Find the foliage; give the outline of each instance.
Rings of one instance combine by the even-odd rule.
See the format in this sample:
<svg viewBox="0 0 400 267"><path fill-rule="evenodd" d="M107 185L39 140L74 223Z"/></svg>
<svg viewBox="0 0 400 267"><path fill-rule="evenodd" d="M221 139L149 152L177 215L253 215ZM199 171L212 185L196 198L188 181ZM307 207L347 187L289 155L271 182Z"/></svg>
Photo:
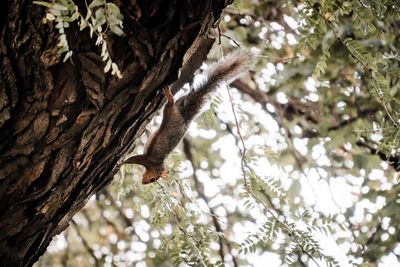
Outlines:
<svg viewBox="0 0 400 267"><path fill-rule="evenodd" d="M63 233L37 265L54 265L63 261L71 265L77 264L159 266L264 266L269 259L272 266L386 266L399 260L400 187L397 173L400 169L399 132L400 75L399 36L400 7L396 1L332 1L243 1L234 2L222 18L220 41L209 54L211 62L222 56L221 51L235 49L239 45L258 52L260 60L254 70L238 84L233 82L232 88L221 88L211 102L210 107L190 128L188 137L169 159L170 179L146 186L140 184L140 167L125 166L113 185L102 193L74 218L79 232L71 229ZM95 1L88 5L88 16L81 17L72 1L42 3L48 8L47 19L58 23L60 51L69 53L64 29L68 27L67 17L84 24L104 43L105 29L95 27L96 21L121 36L122 22L118 12L109 8L116 20L106 17L108 3ZM158 116L148 127L153 133L161 120ZM146 140L141 140L134 153L139 153ZM104 62L112 62L108 55ZM110 25L119 25L115 31Z"/></svg>
<svg viewBox="0 0 400 267"><path fill-rule="evenodd" d="M57 0L53 2L34 1L35 4L44 6L48 8L48 10L42 22L47 23L54 21L55 27L58 31L59 35L58 40L58 53L62 54L65 53L63 60L64 62L72 56L73 52L69 47L66 29L70 27L70 23L75 22L79 25L80 32L86 28L89 28L90 37L93 37L94 33L97 37L95 44L101 47L101 58L106 64L104 68L104 72L108 72L111 70L112 75L115 75L119 78L123 78L118 68L117 64L112 61L109 50L107 46L106 35L108 30L119 36L123 36L123 23L122 21L123 17L117 5L113 3L108 3L104 0L94 0L88 5L86 5L87 12L85 17L81 14L77 5L71 0Z"/></svg>

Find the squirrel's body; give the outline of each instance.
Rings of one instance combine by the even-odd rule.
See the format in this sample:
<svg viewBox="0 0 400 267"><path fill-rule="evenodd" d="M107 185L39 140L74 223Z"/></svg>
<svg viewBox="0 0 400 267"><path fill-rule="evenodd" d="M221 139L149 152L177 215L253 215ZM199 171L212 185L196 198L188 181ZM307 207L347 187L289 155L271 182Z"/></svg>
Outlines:
<svg viewBox="0 0 400 267"><path fill-rule="evenodd" d="M160 176L165 178L168 174L168 170L164 167L164 162L167 157L175 148L184 136L191 122L200 111L208 95L217 88L220 83L224 81L228 83L231 82L243 73L247 71L253 60L251 54L247 52L236 52L228 55L223 59L214 64L207 72L207 80L196 89L183 96L174 102L173 96L169 88L164 90L167 101L163 111L163 119L161 124L157 131L149 138L142 155L137 155L127 159L121 164L141 164L147 169L143 176L142 183L147 184L156 181Z"/></svg>

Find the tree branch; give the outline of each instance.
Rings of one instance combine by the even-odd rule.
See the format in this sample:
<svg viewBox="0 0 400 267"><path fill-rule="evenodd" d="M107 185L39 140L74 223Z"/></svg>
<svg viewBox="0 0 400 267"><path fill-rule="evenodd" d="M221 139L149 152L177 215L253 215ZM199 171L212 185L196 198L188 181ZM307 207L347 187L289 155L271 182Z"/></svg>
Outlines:
<svg viewBox="0 0 400 267"><path fill-rule="evenodd" d="M209 206L209 201L208 197L204 193L204 186L200 183L196 174L196 167L191 149L192 145L186 136L183 140L183 151L186 157L191 164L193 171L193 179L195 186L196 191L201 199L203 199L207 206L212 216L210 216L214 225L215 229L218 233L223 234L222 228L217 218L217 216L213 208ZM225 261L224 244L226 245L228 251L232 257L232 261L235 267L239 266L236 259L232 253L232 247L229 241L225 238L219 235L219 254L223 263Z"/></svg>
<svg viewBox="0 0 400 267"><path fill-rule="evenodd" d="M94 251L87 242L85 238L83 236L80 231L79 226L75 221L74 219L71 219L71 222L77 234L81 240L82 243L84 247L87 251L90 256L94 259L96 267L100 267L101 265L101 264L95 255Z"/></svg>

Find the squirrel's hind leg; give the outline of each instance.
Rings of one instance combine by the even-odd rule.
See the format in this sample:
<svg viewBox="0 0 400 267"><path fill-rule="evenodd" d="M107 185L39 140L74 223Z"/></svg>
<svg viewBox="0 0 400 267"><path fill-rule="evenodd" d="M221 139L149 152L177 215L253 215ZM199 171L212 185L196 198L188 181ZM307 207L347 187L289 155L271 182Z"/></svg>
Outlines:
<svg viewBox="0 0 400 267"><path fill-rule="evenodd" d="M169 86L168 86L164 88L164 94L166 98L169 103L174 103L174 98L172 97L174 97Z"/></svg>

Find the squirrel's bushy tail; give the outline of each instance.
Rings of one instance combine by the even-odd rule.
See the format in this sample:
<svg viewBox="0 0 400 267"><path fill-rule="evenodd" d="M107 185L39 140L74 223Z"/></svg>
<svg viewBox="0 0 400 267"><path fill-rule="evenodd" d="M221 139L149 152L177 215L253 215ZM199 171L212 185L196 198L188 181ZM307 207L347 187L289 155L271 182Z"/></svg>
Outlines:
<svg viewBox="0 0 400 267"><path fill-rule="evenodd" d="M184 118L188 121L192 120L195 115L198 114L205 101L207 95L218 87L223 82L230 83L248 71L254 61L254 57L249 51L236 51L230 53L213 65L207 70L207 76L204 82L197 87L197 88L181 98L178 102L179 107Z"/></svg>

